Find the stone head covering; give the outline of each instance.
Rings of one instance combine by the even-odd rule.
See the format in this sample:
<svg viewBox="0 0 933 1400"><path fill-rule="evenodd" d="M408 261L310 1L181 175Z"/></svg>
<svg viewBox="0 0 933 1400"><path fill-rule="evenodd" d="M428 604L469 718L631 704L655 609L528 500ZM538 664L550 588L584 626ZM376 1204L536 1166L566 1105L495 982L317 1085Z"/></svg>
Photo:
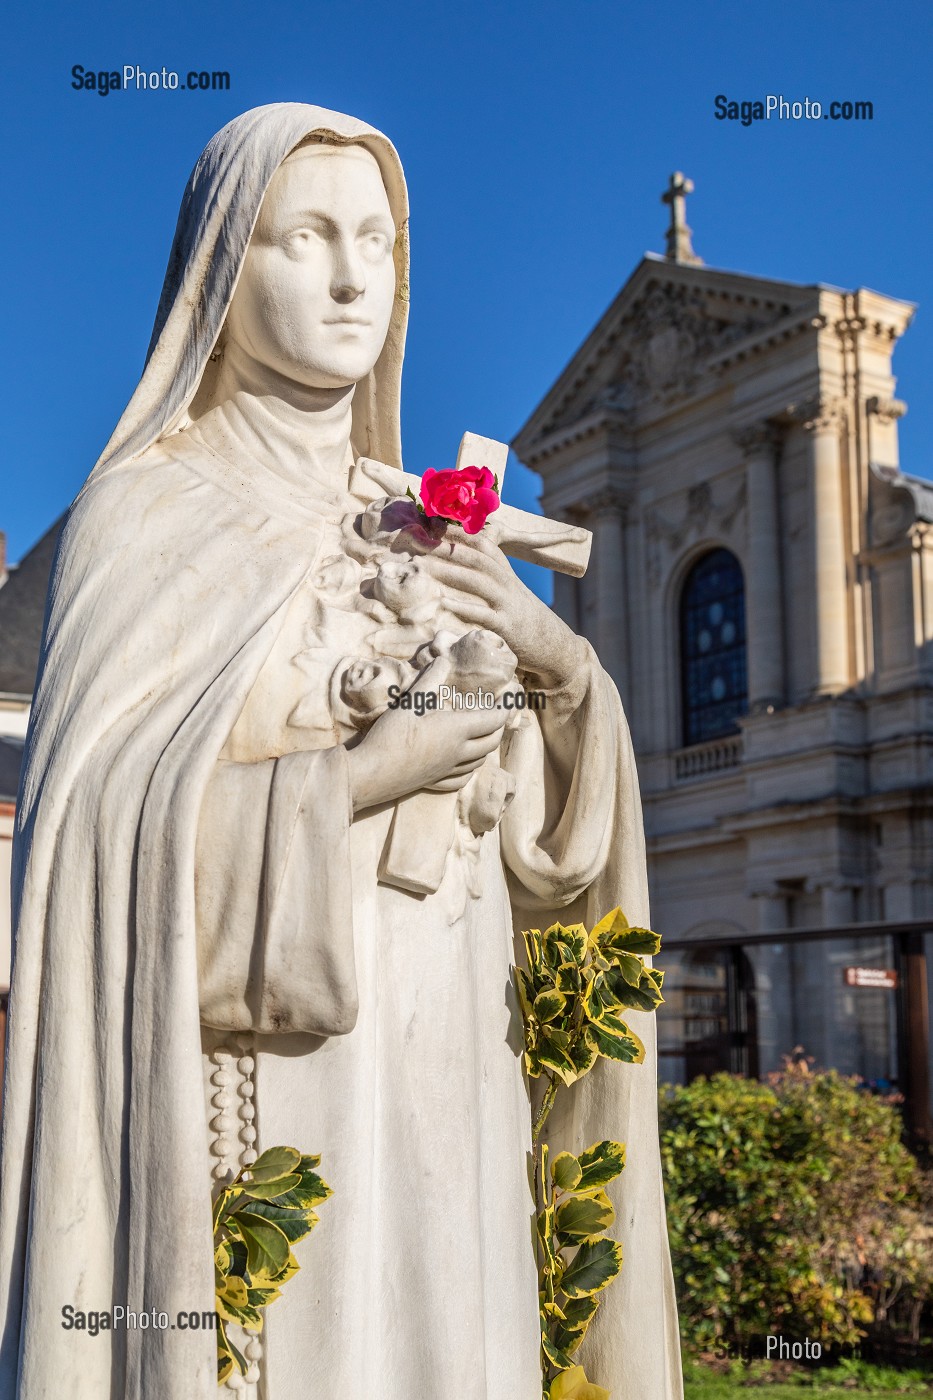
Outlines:
<svg viewBox="0 0 933 1400"><path fill-rule="evenodd" d="M138 456L154 442L186 426L196 399L208 400L216 368L210 357L222 330L265 193L277 169L292 150L310 136L335 144L360 144L370 151L380 166L397 232L395 247L396 295L387 338L377 364L354 391L351 441L354 453L401 468L400 388L409 303L408 197L402 166L392 143L377 130L357 119L316 106L297 103L275 103L253 109L232 120L213 137L198 160L185 189L143 375L93 473L91 480Z"/></svg>

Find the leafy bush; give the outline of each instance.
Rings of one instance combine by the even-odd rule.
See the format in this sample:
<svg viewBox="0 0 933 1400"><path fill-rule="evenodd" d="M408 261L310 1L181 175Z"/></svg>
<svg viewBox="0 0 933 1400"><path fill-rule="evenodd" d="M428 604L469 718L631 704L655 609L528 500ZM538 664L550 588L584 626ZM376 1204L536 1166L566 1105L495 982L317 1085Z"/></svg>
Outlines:
<svg viewBox="0 0 933 1400"><path fill-rule="evenodd" d="M848 1359L823 1368L787 1366L781 1372L763 1363L732 1363L721 1369L687 1361L684 1368L685 1400L737 1400L758 1393L766 1400L803 1400L807 1397L856 1396L861 1400L897 1400L904 1397L929 1400L933 1392L933 1372L918 1370L876 1366L860 1361Z"/></svg>
<svg viewBox="0 0 933 1400"><path fill-rule="evenodd" d="M762 1337L768 1333L820 1342L825 1348L855 1344L871 1331L894 1330L919 1341L923 1309L933 1298L933 1212L928 1182L901 1140L901 1120L891 1102L869 1095L835 1072L812 1073L805 1063L789 1064L765 1083L722 1074L681 1087L661 1088L661 1132L672 1251L685 1341L690 1350L763 1355Z"/></svg>

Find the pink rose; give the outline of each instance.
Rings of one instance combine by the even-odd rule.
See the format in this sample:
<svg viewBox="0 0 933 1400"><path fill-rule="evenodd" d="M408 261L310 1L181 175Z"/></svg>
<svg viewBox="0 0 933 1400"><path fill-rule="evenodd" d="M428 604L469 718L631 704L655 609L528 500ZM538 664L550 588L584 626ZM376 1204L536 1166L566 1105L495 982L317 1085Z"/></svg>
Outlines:
<svg viewBox="0 0 933 1400"><path fill-rule="evenodd" d="M427 469L422 477L420 496L427 517L439 517L461 525L467 534L476 534L481 530L490 514L497 510L500 504L493 474L487 467L470 466L457 470L441 470Z"/></svg>

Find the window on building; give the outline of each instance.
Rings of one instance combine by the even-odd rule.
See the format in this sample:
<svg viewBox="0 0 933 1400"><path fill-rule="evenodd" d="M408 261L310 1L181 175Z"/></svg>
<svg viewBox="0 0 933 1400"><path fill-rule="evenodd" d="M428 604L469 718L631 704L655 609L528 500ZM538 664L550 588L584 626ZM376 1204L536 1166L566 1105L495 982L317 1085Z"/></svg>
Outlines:
<svg viewBox="0 0 933 1400"><path fill-rule="evenodd" d="M683 586L680 611L680 637L683 713L683 744L698 744L736 731L736 720L747 710L747 682L744 583L740 562L729 550L718 548L703 556L691 569Z"/></svg>

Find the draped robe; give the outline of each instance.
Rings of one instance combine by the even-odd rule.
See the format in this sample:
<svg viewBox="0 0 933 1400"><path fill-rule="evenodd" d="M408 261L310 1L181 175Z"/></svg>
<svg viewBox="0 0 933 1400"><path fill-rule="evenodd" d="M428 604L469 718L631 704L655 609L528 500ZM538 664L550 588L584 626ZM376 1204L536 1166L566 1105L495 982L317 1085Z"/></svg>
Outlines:
<svg viewBox="0 0 933 1400"><path fill-rule="evenodd" d="M281 486L252 464L207 453L179 417L196 392L235 277L219 290L202 273L242 212L216 195L258 128L270 132L258 191L307 129L365 130L350 119L288 104L250 114L193 178L201 218L179 228L182 246L214 219L213 243L180 274L172 265L146 376L110 447L68 516L56 557L18 816L14 863L14 955L0 1181L0 1393L35 1400L59 1396L205 1400L216 1392L213 1338L184 1330L77 1335L61 1328L61 1307L177 1312L213 1306L208 1130L202 1045L232 1029L253 1035L259 1145L286 1142L320 1154L335 1194L301 1253L302 1269L270 1312L262 1364L267 1400L334 1392L352 1397L496 1400L537 1395L536 1301L525 1159L531 1132L510 974L512 927L594 917L620 903L633 921L647 921L641 818L632 752L617 694L595 658L502 746L517 792L499 827L450 859L442 888L424 900L377 884L374 861L390 811L352 814L341 746L230 758L229 745L295 608L304 606L326 528L319 502ZM614 1188L627 1263L587 1340L587 1368L621 1400L674 1400L682 1393L657 1144L652 1018L640 1018L646 1064L595 1071L567 1096L554 1135L577 1148L603 1135L628 1141L629 1166ZM371 393L360 417L369 451L391 442ZM208 306L191 341L189 273ZM169 366L175 402L157 398Z"/></svg>

